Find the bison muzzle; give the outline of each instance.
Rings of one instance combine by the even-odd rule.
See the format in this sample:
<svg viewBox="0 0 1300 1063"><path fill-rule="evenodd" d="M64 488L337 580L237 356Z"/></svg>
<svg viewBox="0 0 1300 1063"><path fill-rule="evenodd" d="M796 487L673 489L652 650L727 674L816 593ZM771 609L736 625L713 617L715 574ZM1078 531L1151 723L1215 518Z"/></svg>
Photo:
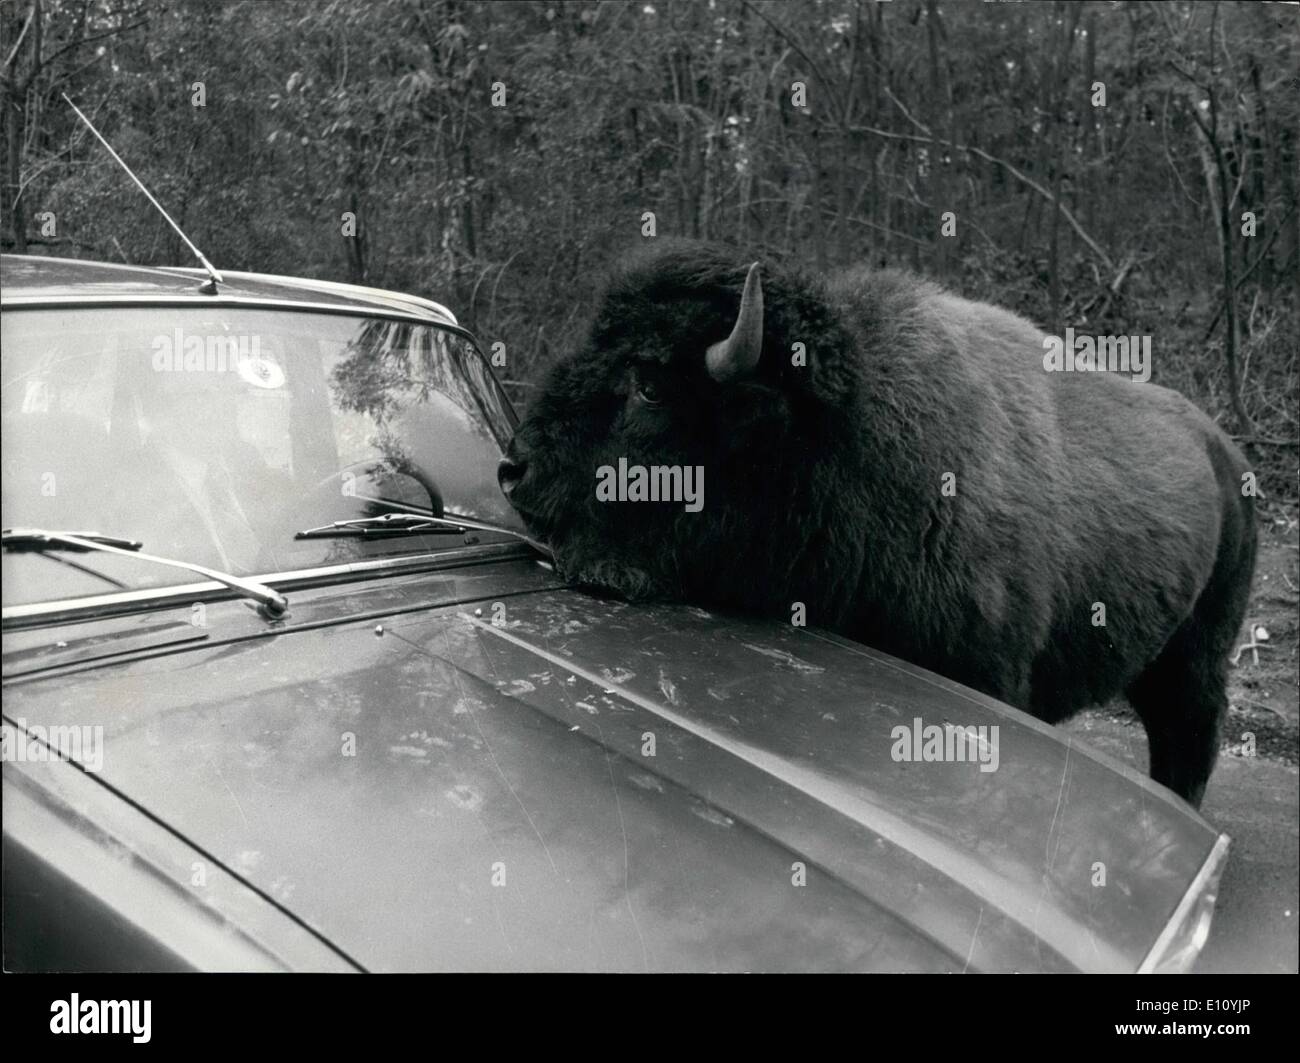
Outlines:
<svg viewBox="0 0 1300 1063"><path fill-rule="evenodd" d="M1256 537L1247 463L1228 437L1180 394L1112 372L1049 372L1046 336L1023 318L902 273L853 269L822 278L776 261L750 264L725 248L676 242L625 261L604 292L583 346L552 367L500 466L500 486L532 530L550 543L565 577L631 599L680 600L786 618L802 603L808 621L910 660L1052 722L1125 693L1146 726L1152 777L1198 804L1214 764L1226 702L1226 656L1241 626L1253 571ZM599 469L629 466L700 469L703 504L694 512L669 499L602 501L595 490Z"/></svg>

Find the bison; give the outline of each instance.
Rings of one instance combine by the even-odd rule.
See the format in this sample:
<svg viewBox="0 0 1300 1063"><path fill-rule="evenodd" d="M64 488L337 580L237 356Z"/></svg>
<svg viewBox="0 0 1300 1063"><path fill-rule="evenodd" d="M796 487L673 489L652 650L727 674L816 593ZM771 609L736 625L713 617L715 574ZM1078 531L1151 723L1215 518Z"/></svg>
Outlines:
<svg viewBox="0 0 1300 1063"><path fill-rule="evenodd" d="M749 262L728 248L684 242L663 244L622 262L603 293L583 345L551 368L499 467L500 486L530 528L549 543L564 577L633 600L677 600L807 621L892 653L1053 722L1125 692L1147 729L1151 777L1198 805L1214 764L1226 701L1226 656L1242 624L1254 563L1256 534L1247 462L1228 437L1179 393L1111 372L1052 372L1046 335L1013 312L964 299L908 273L854 268L823 277L782 261ZM693 512L678 502L607 501L595 488L621 461L627 465L698 470L704 503Z"/></svg>

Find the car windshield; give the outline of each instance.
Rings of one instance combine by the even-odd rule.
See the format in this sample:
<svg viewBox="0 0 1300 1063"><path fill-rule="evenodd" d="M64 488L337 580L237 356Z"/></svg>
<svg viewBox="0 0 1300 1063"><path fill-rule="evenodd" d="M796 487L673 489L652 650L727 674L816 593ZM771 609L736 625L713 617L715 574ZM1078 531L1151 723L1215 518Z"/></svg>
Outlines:
<svg viewBox="0 0 1300 1063"><path fill-rule="evenodd" d="M241 575L254 576L465 546L465 534L295 540L295 531L396 510L462 516L515 529L523 528L497 488L495 470L512 427L510 410L480 350L452 330L410 321L274 309L183 307L15 309L2 314L2 525L92 532L141 541L148 552ZM193 582L185 573L110 554L5 553L3 603L12 605Z"/></svg>

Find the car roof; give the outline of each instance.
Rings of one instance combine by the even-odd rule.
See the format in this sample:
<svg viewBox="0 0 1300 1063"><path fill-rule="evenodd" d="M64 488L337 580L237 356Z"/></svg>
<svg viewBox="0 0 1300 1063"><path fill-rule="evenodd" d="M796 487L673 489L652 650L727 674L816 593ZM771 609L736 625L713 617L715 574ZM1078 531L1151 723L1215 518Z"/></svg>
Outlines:
<svg viewBox="0 0 1300 1063"><path fill-rule="evenodd" d="M403 293L344 283L239 271L221 271L223 279L214 295L199 291L208 278L202 269L127 265L43 256L0 254L0 305L7 307L52 305L100 305L112 302L135 305L188 302L222 305L258 305L358 311L420 318L434 323L458 326L454 313L437 302Z"/></svg>

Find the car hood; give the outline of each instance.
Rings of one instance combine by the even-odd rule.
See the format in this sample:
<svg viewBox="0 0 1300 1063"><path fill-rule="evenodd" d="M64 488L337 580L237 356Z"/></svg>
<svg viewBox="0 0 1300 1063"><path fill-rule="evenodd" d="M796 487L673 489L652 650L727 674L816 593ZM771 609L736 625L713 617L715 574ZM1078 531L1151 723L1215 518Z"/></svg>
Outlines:
<svg viewBox="0 0 1300 1063"><path fill-rule="evenodd" d="M7 634L5 716L19 726L102 725L104 738L100 780L304 922L356 965L371 970L1136 970L1214 847L1217 833L1172 794L1046 725L947 680L821 631L673 606L631 606L563 588L543 567L520 559L461 574L437 574L293 594L290 618L270 627L236 601L211 604L203 630L160 616ZM986 763L900 759L927 725L980 729Z"/></svg>

